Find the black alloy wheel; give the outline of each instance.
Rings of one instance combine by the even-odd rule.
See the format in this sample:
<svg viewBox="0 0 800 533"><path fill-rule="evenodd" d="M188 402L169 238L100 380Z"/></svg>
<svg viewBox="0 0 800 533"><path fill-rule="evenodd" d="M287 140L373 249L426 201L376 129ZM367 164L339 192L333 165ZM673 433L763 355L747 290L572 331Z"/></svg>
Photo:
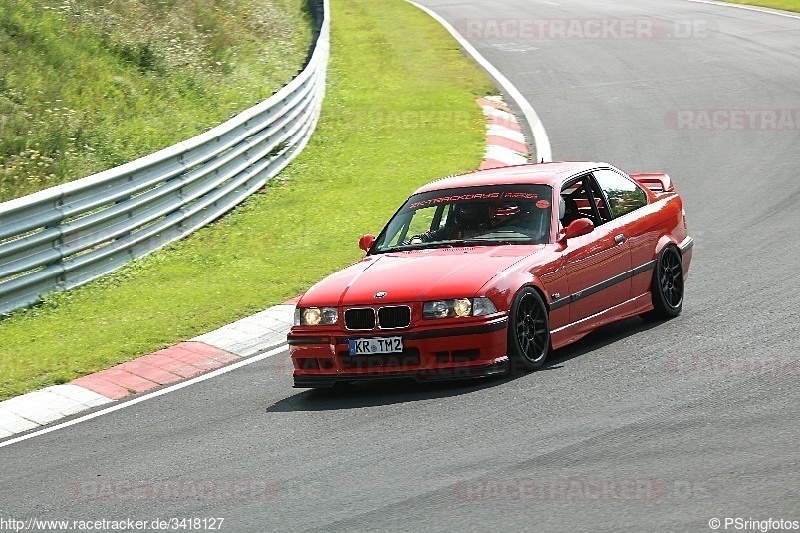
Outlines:
<svg viewBox="0 0 800 533"><path fill-rule="evenodd" d="M517 374L534 370L539 368L543 365L550 350L550 335L548 314L545 304L538 292L530 287L526 287L517 294L510 314L508 348L511 374Z"/></svg>
<svg viewBox="0 0 800 533"><path fill-rule="evenodd" d="M681 313L684 295L684 282L681 257L676 247L670 245L664 248L657 261L653 277L651 289L654 309L642 316L648 319L667 319L676 317Z"/></svg>

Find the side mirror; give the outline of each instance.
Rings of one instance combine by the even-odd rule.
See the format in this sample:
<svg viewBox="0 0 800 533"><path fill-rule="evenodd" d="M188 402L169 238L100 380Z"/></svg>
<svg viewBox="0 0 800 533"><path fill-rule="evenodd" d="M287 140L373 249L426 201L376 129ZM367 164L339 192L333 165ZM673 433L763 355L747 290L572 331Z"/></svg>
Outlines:
<svg viewBox="0 0 800 533"><path fill-rule="evenodd" d="M568 239L579 237L588 234L594 230L594 224L589 218L580 218L575 220L559 234L558 242L564 244L565 244Z"/></svg>
<svg viewBox="0 0 800 533"><path fill-rule="evenodd" d="M359 246L364 252L368 252L374 244L376 237L370 234L366 234L360 238L359 242Z"/></svg>

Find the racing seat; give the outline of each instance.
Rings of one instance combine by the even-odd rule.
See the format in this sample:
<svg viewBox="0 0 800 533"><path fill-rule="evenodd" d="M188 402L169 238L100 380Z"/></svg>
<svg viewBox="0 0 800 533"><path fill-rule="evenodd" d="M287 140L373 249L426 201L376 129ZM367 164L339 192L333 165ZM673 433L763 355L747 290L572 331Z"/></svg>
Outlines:
<svg viewBox="0 0 800 533"><path fill-rule="evenodd" d="M568 226L575 220L587 217L579 211L577 204L574 198L567 196L563 197L564 203L564 210L561 219L562 227L566 228Z"/></svg>

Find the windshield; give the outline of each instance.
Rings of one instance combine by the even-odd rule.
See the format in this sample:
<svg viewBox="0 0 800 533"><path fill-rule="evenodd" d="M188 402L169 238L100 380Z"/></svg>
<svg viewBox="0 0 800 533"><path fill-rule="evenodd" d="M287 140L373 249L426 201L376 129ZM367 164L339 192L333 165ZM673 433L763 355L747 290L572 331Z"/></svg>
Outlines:
<svg viewBox="0 0 800 533"><path fill-rule="evenodd" d="M419 248L464 245L529 244L542 244L548 242L551 211L551 187L543 185L498 185L444 190L423 193L412 196L394 216L378 237L372 251L379 252Z"/></svg>

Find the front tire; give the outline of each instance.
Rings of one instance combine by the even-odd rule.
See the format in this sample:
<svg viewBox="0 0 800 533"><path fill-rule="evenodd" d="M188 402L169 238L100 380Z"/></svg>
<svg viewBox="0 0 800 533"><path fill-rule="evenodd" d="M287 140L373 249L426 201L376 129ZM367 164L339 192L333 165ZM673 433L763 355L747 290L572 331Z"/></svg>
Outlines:
<svg viewBox="0 0 800 533"><path fill-rule="evenodd" d="M684 290L684 282L681 256L677 249L671 245L664 248L658 259L654 272L651 289L654 309L642 316L647 319L657 320L674 318L680 314L682 309Z"/></svg>
<svg viewBox="0 0 800 533"><path fill-rule="evenodd" d="M516 295L509 318L508 339L508 352L511 374L519 374L538 369L544 364L550 348L550 339L549 320L546 306L538 292L527 286Z"/></svg>

